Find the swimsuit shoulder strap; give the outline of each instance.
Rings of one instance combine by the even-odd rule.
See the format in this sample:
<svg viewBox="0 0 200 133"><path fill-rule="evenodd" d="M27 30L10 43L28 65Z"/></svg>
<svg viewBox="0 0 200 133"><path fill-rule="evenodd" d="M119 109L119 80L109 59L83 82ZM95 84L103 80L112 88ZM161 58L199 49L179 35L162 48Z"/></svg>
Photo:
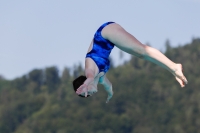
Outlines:
<svg viewBox="0 0 200 133"><path fill-rule="evenodd" d="M113 22L107 22L105 23L99 27L96 33L99 34L100 34L103 28L112 23L115 23Z"/></svg>

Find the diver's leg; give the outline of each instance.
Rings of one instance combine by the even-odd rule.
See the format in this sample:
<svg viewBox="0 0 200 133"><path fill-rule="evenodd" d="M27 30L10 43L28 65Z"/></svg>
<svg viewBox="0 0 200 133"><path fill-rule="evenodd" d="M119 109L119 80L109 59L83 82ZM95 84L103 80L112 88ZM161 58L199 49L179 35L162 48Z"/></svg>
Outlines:
<svg viewBox="0 0 200 133"><path fill-rule="evenodd" d="M144 59L154 63L166 69L172 73L176 78L182 87L184 87L184 84L187 83L187 79L185 77L182 72L182 66L181 64L177 64L168 59L166 56L156 49L149 46L143 44L139 41L132 35L125 30L119 25L115 23L114 23L105 27L102 31L102 36L110 41L115 44L115 46L128 53Z"/></svg>

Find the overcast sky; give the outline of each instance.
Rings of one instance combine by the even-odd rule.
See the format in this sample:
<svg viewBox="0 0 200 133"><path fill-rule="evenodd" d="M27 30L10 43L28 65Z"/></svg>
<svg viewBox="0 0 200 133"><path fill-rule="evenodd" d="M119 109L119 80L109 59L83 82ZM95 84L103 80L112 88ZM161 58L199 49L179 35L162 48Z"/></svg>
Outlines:
<svg viewBox="0 0 200 133"><path fill-rule="evenodd" d="M164 50L165 43L166 39L169 39L173 47L191 42L192 38L196 38L200 37L200 0L125 0L127 1L119 0L34 0L30 1L24 0L17 0L13 1L5 0L0 0L0 75L2 75L8 79L13 79L21 76L36 68L41 69L52 66L57 66L61 72L64 67L72 67L76 64L81 63L84 67L84 58L93 36L98 27L105 22L109 21L113 21L119 24L143 43L148 43L152 46L160 50ZM111 55L116 63L119 63L119 50L115 47ZM129 55L125 53L125 59L129 59Z"/></svg>

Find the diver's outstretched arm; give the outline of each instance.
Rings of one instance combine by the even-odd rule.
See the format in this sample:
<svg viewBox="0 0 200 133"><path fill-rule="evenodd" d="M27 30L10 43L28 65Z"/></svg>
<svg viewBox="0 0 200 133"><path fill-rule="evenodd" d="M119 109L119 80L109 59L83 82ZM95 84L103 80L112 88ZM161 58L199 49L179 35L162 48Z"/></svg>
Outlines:
<svg viewBox="0 0 200 133"><path fill-rule="evenodd" d="M113 94L112 84L111 83L106 76L105 74L104 76L103 76L99 79L99 83L103 85L104 87L104 88L108 94L108 96L106 102L107 104L111 98L112 98Z"/></svg>
<svg viewBox="0 0 200 133"><path fill-rule="evenodd" d="M180 83L181 87L184 87L186 83L187 85L187 80L185 76L183 75L182 70L182 66L181 64L177 64L173 62L169 59L166 56L156 49L149 46L145 45L140 42L132 35L125 30L119 25L115 23L114 23L105 27L102 31L102 36L106 39L107 39L113 43L120 49L130 54L149 61L154 63L166 69L172 73L175 77L178 82Z"/></svg>

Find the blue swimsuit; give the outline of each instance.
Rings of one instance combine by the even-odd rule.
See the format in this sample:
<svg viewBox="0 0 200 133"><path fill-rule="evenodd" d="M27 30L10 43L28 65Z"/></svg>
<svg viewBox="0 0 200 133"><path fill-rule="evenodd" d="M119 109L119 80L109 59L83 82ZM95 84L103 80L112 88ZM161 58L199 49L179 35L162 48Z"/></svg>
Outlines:
<svg viewBox="0 0 200 133"><path fill-rule="evenodd" d="M100 72L104 72L106 73L109 69L110 65L109 56L114 46L114 44L102 37L101 32L103 28L112 23L115 23L113 22L109 22L105 23L101 26L99 28L96 32L93 39L93 46L92 50L88 53L87 52L86 58L88 57L92 59L93 59L93 60L96 64L99 70L99 74Z"/></svg>

